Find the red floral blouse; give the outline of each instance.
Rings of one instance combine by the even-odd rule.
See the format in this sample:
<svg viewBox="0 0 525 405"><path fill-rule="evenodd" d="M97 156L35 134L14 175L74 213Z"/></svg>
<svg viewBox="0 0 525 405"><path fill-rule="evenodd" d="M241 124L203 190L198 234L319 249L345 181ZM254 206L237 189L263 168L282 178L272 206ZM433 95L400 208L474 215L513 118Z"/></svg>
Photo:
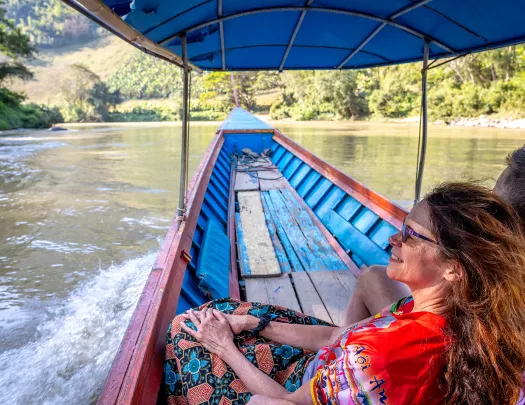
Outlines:
<svg viewBox="0 0 525 405"><path fill-rule="evenodd" d="M438 315L427 312L412 312L413 302L410 297L401 301L385 314L380 314L368 323L354 326L346 331L335 345L322 349L318 355L318 370L311 382L311 395L315 404L330 404L367 405L384 404L394 405L423 404L428 405L439 404L442 396L438 381L443 369L446 340L443 330L445 319Z"/></svg>

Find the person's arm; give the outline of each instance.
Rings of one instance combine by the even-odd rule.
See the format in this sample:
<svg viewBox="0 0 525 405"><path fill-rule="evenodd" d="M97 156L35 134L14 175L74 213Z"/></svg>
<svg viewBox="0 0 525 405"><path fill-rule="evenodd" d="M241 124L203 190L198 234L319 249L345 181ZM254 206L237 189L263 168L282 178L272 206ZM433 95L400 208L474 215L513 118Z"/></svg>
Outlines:
<svg viewBox="0 0 525 405"><path fill-rule="evenodd" d="M338 327L315 325L307 325L291 324L279 322L270 322L260 334L262 336L278 343L285 344L312 351L317 351L323 347L333 344L346 329L343 327ZM222 314L226 319L235 335L243 331L249 331L257 327L259 322L259 318L249 315L232 315ZM197 310L192 312L199 320L201 315ZM190 313L184 315L185 319L190 319Z"/></svg>
<svg viewBox="0 0 525 405"><path fill-rule="evenodd" d="M324 347L331 345L340 337L342 333L352 326L363 324L370 322L374 317L372 316L351 325L338 327L334 326L310 325L291 324L279 322L270 322L260 334L262 336L278 343L285 344L312 351L317 351ZM238 334L244 331L249 331L257 327L260 318L250 315L237 315L223 314L230 326L234 334ZM191 310L187 313L182 315L187 319L190 320L190 311L200 320L200 312Z"/></svg>
<svg viewBox="0 0 525 405"><path fill-rule="evenodd" d="M318 351L323 347L328 346L334 343L340 335L344 332L345 328L339 327L324 326L318 325L310 325L290 324L278 322L270 322L259 334L264 337L275 342L289 345L312 351ZM258 321L254 327L258 325Z"/></svg>

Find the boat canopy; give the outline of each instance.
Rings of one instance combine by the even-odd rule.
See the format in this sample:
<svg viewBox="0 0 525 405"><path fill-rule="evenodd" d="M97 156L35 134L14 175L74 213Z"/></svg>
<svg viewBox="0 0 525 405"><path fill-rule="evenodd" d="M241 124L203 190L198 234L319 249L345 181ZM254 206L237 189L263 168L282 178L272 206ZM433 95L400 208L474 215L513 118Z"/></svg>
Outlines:
<svg viewBox="0 0 525 405"><path fill-rule="evenodd" d="M186 35L188 58L194 70L275 70L298 69L356 69L418 61L423 60L423 45L425 40L430 41L429 60L466 54L519 43L525 41L525 1L511 0L362 0L64 0L82 5L93 16L104 21L118 32L125 33L126 39L152 53L166 57L177 64L182 64L181 36ZM129 33L131 26L136 38Z"/></svg>

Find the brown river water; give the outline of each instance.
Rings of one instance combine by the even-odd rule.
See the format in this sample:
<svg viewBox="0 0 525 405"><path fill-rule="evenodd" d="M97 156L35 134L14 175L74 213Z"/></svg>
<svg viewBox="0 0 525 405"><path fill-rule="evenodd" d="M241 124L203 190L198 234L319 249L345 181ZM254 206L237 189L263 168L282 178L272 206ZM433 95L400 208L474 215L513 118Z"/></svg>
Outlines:
<svg viewBox="0 0 525 405"><path fill-rule="evenodd" d="M101 126L75 126L66 132L29 131L0 134L0 404L25 404L37 401L42 404L90 404L96 399L177 205L180 149L180 124L116 125ZM316 123L278 123L277 127L311 151L379 193L409 209L413 199L417 146L417 124L388 123ZM504 158L509 152L525 143L525 130L510 130L430 126L423 191L445 180L481 180L490 187L504 167ZM190 174L195 170L219 123L192 123L190 145Z"/></svg>

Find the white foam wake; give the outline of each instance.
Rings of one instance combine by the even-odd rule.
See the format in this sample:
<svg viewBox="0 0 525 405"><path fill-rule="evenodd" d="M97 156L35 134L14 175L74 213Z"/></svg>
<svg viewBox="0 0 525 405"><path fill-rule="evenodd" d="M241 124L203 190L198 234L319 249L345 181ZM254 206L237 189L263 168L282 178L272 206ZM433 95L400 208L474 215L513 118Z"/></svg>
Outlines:
<svg viewBox="0 0 525 405"><path fill-rule="evenodd" d="M39 326L35 340L20 348L8 351L0 354L0 404L87 404L95 402L100 392L107 374L157 254L152 253L100 271L97 276L77 290L61 305L48 311L50 316Z"/></svg>

